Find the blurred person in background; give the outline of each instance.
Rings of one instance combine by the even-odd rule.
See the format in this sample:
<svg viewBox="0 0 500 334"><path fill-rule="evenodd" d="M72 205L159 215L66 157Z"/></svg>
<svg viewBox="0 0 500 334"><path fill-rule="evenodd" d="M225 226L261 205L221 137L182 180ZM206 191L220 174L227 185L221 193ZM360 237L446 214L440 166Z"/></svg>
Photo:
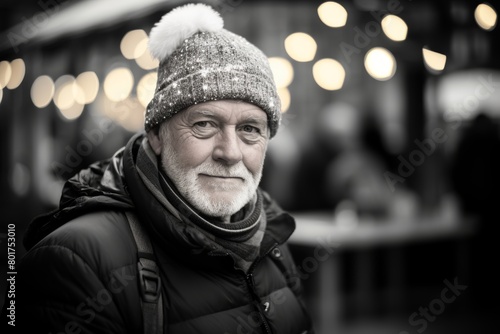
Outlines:
<svg viewBox="0 0 500 334"><path fill-rule="evenodd" d="M496 254L497 250L495 246L500 229L498 215L498 209L500 182L500 128L497 121L483 112L479 112L476 116L464 130L451 163L451 175L452 185L458 197L463 215L476 217L477 221L477 234L472 238L471 261L471 291L475 292L476 308L490 311L498 308L497 300L500 295L496 287L496 270L497 264L496 260L492 260L491 255Z"/></svg>
<svg viewBox="0 0 500 334"><path fill-rule="evenodd" d="M338 155L327 164L324 179L326 196L332 208L346 201L353 205L358 214L371 216L386 217L388 213L388 208L392 200L389 188L384 181L383 174L387 168L386 159L388 154L384 148L380 134L376 124L376 120L369 116L369 112L357 110L351 105L344 103L336 103L323 110L324 121L330 123L331 136L335 136L338 147Z"/></svg>
<svg viewBox="0 0 500 334"><path fill-rule="evenodd" d="M301 297L301 286L287 242L295 227L294 219L263 191L259 187L268 142L276 134L280 121L280 102L266 56L243 38L224 29L221 17L208 6L191 4L173 9L157 23L150 33L150 51L160 62L156 92L147 109L144 133L137 134L110 159L94 163L65 183L58 210L35 218L23 239L28 252L18 267L15 304L16 314L15 328L24 333L227 333L243 332L266 333L312 333L312 326ZM7 315L10 301L6 299L2 317Z"/></svg>
<svg viewBox="0 0 500 334"><path fill-rule="evenodd" d="M306 150L300 161L295 194L297 194L296 206L297 210L330 211L346 200L354 205L359 213L378 216L386 215L392 199L391 193L384 180L383 175L388 167L388 162L391 157L384 146L375 120L369 111L358 110L351 103L336 101L329 104L320 111L316 121L310 148Z"/></svg>

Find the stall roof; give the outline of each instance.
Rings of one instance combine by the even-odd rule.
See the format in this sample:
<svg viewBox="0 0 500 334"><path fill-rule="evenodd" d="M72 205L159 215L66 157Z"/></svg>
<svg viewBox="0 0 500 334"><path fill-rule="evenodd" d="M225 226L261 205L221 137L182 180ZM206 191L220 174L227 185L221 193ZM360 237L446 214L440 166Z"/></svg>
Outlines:
<svg viewBox="0 0 500 334"><path fill-rule="evenodd" d="M4 32L1 39L0 50L5 50L9 48L16 48L25 43L36 42L44 43L52 41L65 36L84 32L92 29L111 26L123 21L141 17L163 8L171 8L179 4L187 2L186 0L117 0L93 0L69 1L59 4L55 1L39 2L40 11L29 18L23 18L21 22Z"/></svg>

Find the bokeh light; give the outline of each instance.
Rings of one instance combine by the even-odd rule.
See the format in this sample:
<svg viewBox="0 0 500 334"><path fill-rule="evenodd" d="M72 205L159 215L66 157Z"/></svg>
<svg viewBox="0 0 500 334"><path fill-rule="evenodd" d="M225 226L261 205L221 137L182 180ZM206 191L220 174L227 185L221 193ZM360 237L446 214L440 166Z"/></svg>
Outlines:
<svg viewBox="0 0 500 334"><path fill-rule="evenodd" d="M138 66L145 70L151 70L156 68L159 66L159 62L157 59L153 58L149 50L149 48L146 48L142 54L138 57L136 58L136 62Z"/></svg>
<svg viewBox="0 0 500 334"><path fill-rule="evenodd" d="M315 56L317 48L317 44L313 37L305 33L298 32L290 35L286 38L284 43L287 54L293 59L300 62L307 62L313 60Z"/></svg>
<svg viewBox="0 0 500 334"><path fill-rule="evenodd" d="M148 36L146 36L140 40L137 44L134 50L133 57L134 59L138 59L140 57L146 52L148 48L148 44L149 40Z"/></svg>
<svg viewBox="0 0 500 334"><path fill-rule="evenodd" d="M364 62L365 68L369 75L375 79L381 81L388 80L393 77L396 71L396 61L394 57L390 51L384 48L380 47L375 47L368 51L365 56Z"/></svg>
<svg viewBox="0 0 500 334"><path fill-rule="evenodd" d="M53 100L56 106L61 110L70 108L75 103L74 84L75 80L73 76L69 75L64 75L60 77L55 81L55 91Z"/></svg>
<svg viewBox="0 0 500 334"><path fill-rule="evenodd" d="M143 54L146 49L147 45L147 39L148 37L145 31L141 29L137 29L128 32L124 36L121 41L120 45L120 49L124 57L128 59L135 59Z"/></svg>
<svg viewBox="0 0 500 334"><path fill-rule="evenodd" d="M425 65L429 70L439 72L443 70L444 70L446 62L446 55L433 51L429 50L425 48L422 48L422 51Z"/></svg>
<svg viewBox="0 0 500 334"><path fill-rule="evenodd" d="M489 31L493 30L495 28L497 21L497 14L495 10L489 5L484 3L478 5L475 10L474 15L476 21L479 26L483 29Z"/></svg>
<svg viewBox="0 0 500 334"><path fill-rule="evenodd" d="M0 89L2 89L6 87L11 77L12 71L10 63L7 61L1 61L0 64Z"/></svg>
<svg viewBox="0 0 500 334"><path fill-rule="evenodd" d="M284 113L289 109L291 101L291 95L289 89L285 87L281 87L283 88L278 88L278 92L277 90L281 103L281 112Z"/></svg>
<svg viewBox="0 0 500 334"><path fill-rule="evenodd" d="M6 86L6 87L10 89L14 89L18 87L22 82L25 76L25 64L23 60L24 59L19 58L14 60L10 63L11 69L11 76L9 81Z"/></svg>
<svg viewBox="0 0 500 334"><path fill-rule="evenodd" d="M347 10L340 4L336 2L329 1L324 3L319 6L317 11L321 21L327 26L336 28L345 26L348 16Z"/></svg>
<svg viewBox="0 0 500 334"><path fill-rule="evenodd" d="M397 16L390 14L392 15L387 15L382 19L381 24L383 31L387 37L394 41L403 41L406 39L408 31L408 27L404 20Z"/></svg>
<svg viewBox="0 0 500 334"><path fill-rule="evenodd" d="M105 79L104 84L104 91L107 97L112 101L122 101L126 99L130 94L133 88L134 82L134 78L132 73L129 68L124 67L116 68L109 72Z"/></svg>
<svg viewBox="0 0 500 334"><path fill-rule="evenodd" d="M314 79L318 85L322 88L326 90L337 90L342 88L345 78L345 69L337 60L333 59L326 58L318 61L314 64L313 69L313 75Z"/></svg>
<svg viewBox="0 0 500 334"><path fill-rule="evenodd" d="M78 118L82 113L84 109L84 105L74 101L74 103L70 106L64 109L59 109L61 116L66 120L74 120Z"/></svg>
<svg viewBox="0 0 500 334"><path fill-rule="evenodd" d="M77 97L79 94L83 94L74 77L70 75L63 75L56 80L55 85L55 91L53 99L55 104L64 120L74 120L78 118L82 113L85 106L77 101Z"/></svg>
<svg viewBox="0 0 500 334"><path fill-rule="evenodd" d="M136 92L138 100L143 107L146 108L148 104L151 100L153 98L156 86L157 76L157 72L151 72L146 74L142 77L138 83Z"/></svg>
<svg viewBox="0 0 500 334"><path fill-rule="evenodd" d="M95 72L91 71L87 71L82 73L77 77L75 82L74 89L76 90L75 99L79 104L88 104L92 103L95 99L99 90L99 80Z"/></svg>
<svg viewBox="0 0 500 334"><path fill-rule="evenodd" d="M287 59L280 57L269 57L269 62L273 75L275 83L278 88L284 88L289 86L293 80L294 74L293 66Z"/></svg>
<svg viewBox="0 0 500 334"><path fill-rule="evenodd" d="M39 108L43 108L47 106L51 101L54 95L55 90L55 86L53 81L50 77L46 75L42 75L37 78L33 83L31 89L31 98L34 105Z"/></svg>

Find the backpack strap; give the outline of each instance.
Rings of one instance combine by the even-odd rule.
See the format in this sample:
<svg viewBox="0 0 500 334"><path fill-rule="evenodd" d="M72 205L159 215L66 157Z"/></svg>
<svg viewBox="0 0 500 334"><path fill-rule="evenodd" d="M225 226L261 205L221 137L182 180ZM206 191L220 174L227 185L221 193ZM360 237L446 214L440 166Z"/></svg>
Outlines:
<svg viewBox="0 0 500 334"><path fill-rule="evenodd" d="M131 211L126 212L127 219L138 249L138 261L137 265L139 280L139 289L141 296L141 302L143 313L143 326L144 334L163 334L163 303L161 287L161 281L159 269L156 263L152 246L150 239L141 225L138 221L136 216Z"/></svg>

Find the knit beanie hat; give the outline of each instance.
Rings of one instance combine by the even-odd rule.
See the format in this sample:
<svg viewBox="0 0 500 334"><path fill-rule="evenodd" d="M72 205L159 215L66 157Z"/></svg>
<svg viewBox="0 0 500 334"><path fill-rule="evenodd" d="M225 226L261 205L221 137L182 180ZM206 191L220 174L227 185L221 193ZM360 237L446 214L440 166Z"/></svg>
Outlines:
<svg viewBox="0 0 500 334"><path fill-rule="evenodd" d="M145 130L148 131L170 117L190 106L202 102L227 99L240 100L251 103L261 108L267 115L271 138L276 134L281 118L280 101L267 57L256 47L243 38L223 28L223 21L219 14L210 7L203 4L188 4L174 9L163 16L150 32L149 47L152 56L159 60L158 77L154 96L147 107L145 119Z"/></svg>

